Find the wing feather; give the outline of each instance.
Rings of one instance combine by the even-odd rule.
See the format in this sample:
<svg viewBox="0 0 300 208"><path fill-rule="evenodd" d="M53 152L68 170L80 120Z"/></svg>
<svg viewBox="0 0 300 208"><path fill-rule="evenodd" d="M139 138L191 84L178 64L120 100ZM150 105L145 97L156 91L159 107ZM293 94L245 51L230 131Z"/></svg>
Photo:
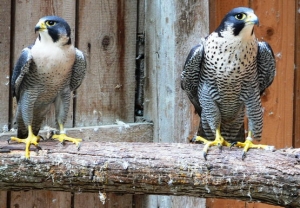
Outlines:
<svg viewBox="0 0 300 208"><path fill-rule="evenodd" d="M73 91L77 89L81 84L84 77L86 73L86 60L84 55L82 51L81 51L76 48L76 55L75 62L73 66L71 79L70 83L70 87L71 91Z"/></svg>
<svg viewBox="0 0 300 208"><path fill-rule="evenodd" d="M185 90L190 100L194 106L198 114L201 116L201 108L198 96L198 90L200 79L200 74L202 59L203 59L204 49L202 42L201 43L192 48L186 60L183 71L181 74L181 86L183 90Z"/></svg>
<svg viewBox="0 0 300 208"><path fill-rule="evenodd" d="M273 51L269 44L266 42L258 42L258 48L257 63L258 77L260 92L261 95L267 87L270 86L274 79L276 72L276 63Z"/></svg>
<svg viewBox="0 0 300 208"><path fill-rule="evenodd" d="M12 95L15 96L16 96L18 102L19 98L19 89L22 82L26 74L29 72L31 64L33 63L33 59L31 53L31 47L28 47L23 49L19 58L13 70L12 79L11 77Z"/></svg>

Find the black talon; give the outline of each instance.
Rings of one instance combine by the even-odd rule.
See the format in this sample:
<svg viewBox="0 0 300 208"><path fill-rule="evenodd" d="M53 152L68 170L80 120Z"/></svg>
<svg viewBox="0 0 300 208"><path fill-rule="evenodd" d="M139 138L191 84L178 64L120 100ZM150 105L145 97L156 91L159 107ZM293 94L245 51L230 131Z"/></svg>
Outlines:
<svg viewBox="0 0 300 208"><path fill-rule="evenodd" d="M246 157L246 152L243 152L242 159L243 161Z"/></svg>
<svg viewBox="0 0 300 208"><path fill-rule="evenodd" d="M222 152L223 148L223 146L219 144L218 143L219 151Z"/></svg>
<svg viewBox="0 0 300 208"><path fill-rule="evenodd" d="M37 150L42 150L42 148L38 145L36 145Z"/></svg>
<svg viewBox="0 0 300 208"><path fill-rule="evenodd" d="M196 136L194 136L191 140L191 142L196 142Z"/></svg>
<svg viewBox="0 0 300 208"><path fill-rule="evenodd" d="M8 145L10 143L11 139L9 139L11 138L7 139Z"/></svg>
<svg viewBox="0 0 300 208"><path fill-rule="evenodd" d="M52 139L53 134L54 136L54 131L52 130L50 131L49 132L49 138Z"/></svg>
<svg viewBox="0 0 300 208"><path fill-rule="evenodd" d="M232 142L230 146L230 149L238 143L236 142Z"/></svg>
<svg viewBox="0 0 300 208"><path fill-rule="evenodd" d="M207 153L205 152L203 152L203 156L206 161L207 161Z"/></svg>
<svg viewBox="0 0 300 208"><path fill-rule="evenodd" d="M81 145L81 143L78 143L77 151L78 150L79 152Z"/></svg>

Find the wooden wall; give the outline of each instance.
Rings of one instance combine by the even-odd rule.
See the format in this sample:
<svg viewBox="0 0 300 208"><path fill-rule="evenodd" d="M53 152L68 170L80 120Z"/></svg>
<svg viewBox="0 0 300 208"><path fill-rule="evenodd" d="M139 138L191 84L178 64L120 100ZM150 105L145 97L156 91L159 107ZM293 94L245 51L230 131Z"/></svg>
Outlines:
<svg viewBox="0 0 300 208"><path fill-rule="evenodd" d="M300 7L300 0L296 0L295 3L296 16L295 19L296 23L295 24L295 45L294 49L295 57L295 76L294 81L295 79L294 90L294 126L293 124L294 130L294 145L292 146L299 148L300 146L300 37L300 15L299 11Z"/></svg>

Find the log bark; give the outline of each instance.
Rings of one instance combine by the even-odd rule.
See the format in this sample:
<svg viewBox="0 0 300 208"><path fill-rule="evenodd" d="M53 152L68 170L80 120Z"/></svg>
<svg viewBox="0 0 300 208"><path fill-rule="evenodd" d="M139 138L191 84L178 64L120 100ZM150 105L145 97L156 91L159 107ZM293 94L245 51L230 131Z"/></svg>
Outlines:
<svg viewBox="0 0 300 208"><path fill-rule="evenodd" d="M0 190L19 190L38 189L80 192L99 192L105 202L105 193L110 192L132 194L148 194L181 195L211 198L211 197L237 199L247 201L255 201L288 207L300 207L300 161L298 157L300 153L300 149L286 149L273 152L251 149L243 162L241 158L243 149L224 147L222 152L216 147L212 147L209 151L207 161L203 160L202 144L162 143L114 142L83 142L79 151L73 144L60 145L55 141L40 142L40 146L44 149L37 152L32 151L30 160L24 160L24 144L8 144L4 141L0 141L0 147L5 150L10 149L10 152L0 153Z"/></svg>

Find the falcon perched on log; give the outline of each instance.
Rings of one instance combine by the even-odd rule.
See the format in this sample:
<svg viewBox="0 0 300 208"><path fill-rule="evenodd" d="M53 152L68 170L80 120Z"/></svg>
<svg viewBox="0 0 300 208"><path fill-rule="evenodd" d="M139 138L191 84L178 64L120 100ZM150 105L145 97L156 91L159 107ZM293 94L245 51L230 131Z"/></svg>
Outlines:
<svg viewBox="0 0 300 208"><path fill-rule="evenodd" d="M260 96L264 91L273 81L275 74L275 60L273 52L268 43L264 42L259 42L256 38L254 32L254 26L260 22L251 8L239 7L232 10L225 16L218 28L191 50L186 60L183 71L181 75L181 85L183 90L185 90L190 100L201 118L201 124L199 129L200 135L192 139L195 141L200 141L204 143L204 158L206 159L208 148L214 145L218 145L219 147L236 145L243 148L243 160L249 148L262 148L267 149L272 147L265 145L255 145L252 143L253 139L261 139L263 124L263 114ZM249 123L248 128L248 138L244 138L243 126L245 111L247 115ZM231 145L228 141L233 142Z"/></svg>
<svg viewBox="0 0 300 208"><path fill-rule="evenodd" d="M32 143L37 146L40 138L38 135L41 124L52 103L55 105L56 120L60 133L51 137L62 142L66 140L74 143L79 147L81 139L71 138L66 135L64 129L64 124L66 120L70 102L71 92L77 89L80 85L86 73L86 61L82 52L74 47L71 42L71 29L67 22L62 18L55 16L47 16L40 19L34 29L40 33L34 44L22 50L22 52L14 68L11 81L12 93L17 99L17 108L15 118L15 123L17 126L17 137L11 137L9 140L26 143L25 155L26 159L30 157L29 147Z"/></svg>

